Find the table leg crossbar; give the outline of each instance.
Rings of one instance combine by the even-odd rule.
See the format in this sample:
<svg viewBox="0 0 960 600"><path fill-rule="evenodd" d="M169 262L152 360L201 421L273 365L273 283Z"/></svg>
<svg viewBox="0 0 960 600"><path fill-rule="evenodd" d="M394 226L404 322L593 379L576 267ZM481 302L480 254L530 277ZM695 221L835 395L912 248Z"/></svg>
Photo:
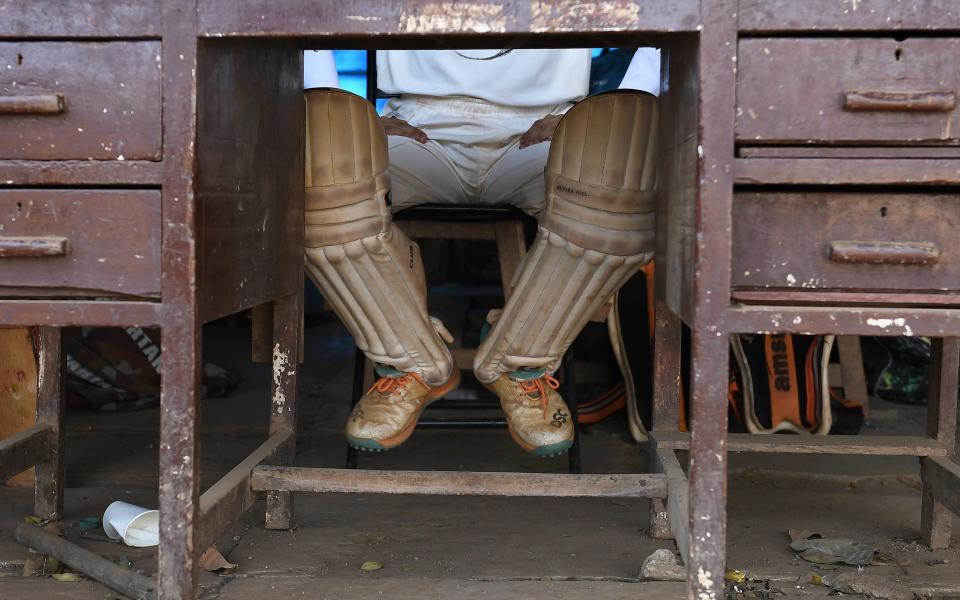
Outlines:
<svg viewBox="0 0 960 600"><path fill-rule="evenodd" d="M52 435L51 425L40 423L6 438L0 441L0 482L20 473L34 466L37 461L37 457L44 454L49 444L49 439Z"/></svg>
<svg viewBox="0 0 960 600"><path fill-rule="evenodd" d="M590 497L613 498L634 497L667 498L667 477L662 474L562 474L494 472L364 470L271 466L261 465L252 470L251 487L255 491L365 493L550 497Z"/></svg>
<svg viewBox="0 0 960 600"><path fill-rule="evenodd" d="M292 432L281 432L273 435L200 496L199 548L207 548L242 513L251 507L257 498L251 489L251 470L262 462L275 460L277 456L286 453L294 441Z"/></svg>

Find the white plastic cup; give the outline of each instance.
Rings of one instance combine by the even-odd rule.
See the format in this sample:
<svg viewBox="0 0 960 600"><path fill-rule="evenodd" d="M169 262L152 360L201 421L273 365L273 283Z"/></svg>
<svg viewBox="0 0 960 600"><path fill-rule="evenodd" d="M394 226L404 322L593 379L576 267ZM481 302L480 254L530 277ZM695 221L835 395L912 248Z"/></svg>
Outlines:
<svg viewBox="0 0 960 600"><path fill-rule="evenodd" d="M103 528L107 536L113 539L120 539L127 545L135 547L147 547L159 545L159 512L121 501L115 501L108 506L103 515Z"/></svg>

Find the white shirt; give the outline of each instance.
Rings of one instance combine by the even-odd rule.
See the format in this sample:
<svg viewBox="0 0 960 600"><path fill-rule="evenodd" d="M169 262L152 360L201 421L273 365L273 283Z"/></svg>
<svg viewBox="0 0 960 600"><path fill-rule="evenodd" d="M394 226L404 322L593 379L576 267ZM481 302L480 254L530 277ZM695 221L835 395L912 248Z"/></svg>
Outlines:
<svg viewBox="0 0 960 600"><path fill-rule="evenodd" d="M563 49L559 50L517 49L498 56L499 50L443 50L377 51L378 88L388 94L409 94L440 97L463 96L477 98L496 104L519 107L552 106L581 99L586 96L589 85L590 49Z"/></svg>
<svg viewBox="0 0 960 600"><path fill-rule="evenodd" d="M591 53L588 49L533 50L520 48L490 60L473 60L465 57L481 58L496 56L499 50L473 50L377 51L378 88L389 94L415 94L433 96L469 96L508 106L551 106L582 99L588 92ZM619 88L636 89L660 95L660 50L655 48L639 48L635 54ZM304 57L304 88L338 86L331 51L306 51Z"/></svg>
<svg viewBox="0 0 960 600"><path fill-rule="evenodd" d="M308 50L304 52L304 89L324 87L339 87L339 80L332 51L328 50Z"/></svg>
<svg viewBox="0 0 960 600"><path fill-rule="evenodd" d="M659 96L661 89L661 51L657 48L646 47L637 49L618 88L640 90Z"/></svg>

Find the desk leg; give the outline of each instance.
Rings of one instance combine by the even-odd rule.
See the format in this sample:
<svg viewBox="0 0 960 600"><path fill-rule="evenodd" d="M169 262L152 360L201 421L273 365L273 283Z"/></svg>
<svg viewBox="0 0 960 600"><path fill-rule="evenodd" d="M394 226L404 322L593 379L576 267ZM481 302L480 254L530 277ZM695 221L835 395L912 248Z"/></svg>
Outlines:
<svg viewBox="0 0 960 600"><path fill-rule="evenodd" d="M929 401L928 405L928 434L942 443L947 449L947 457L953 460L957 460L956 443L958 379L960 365L960 338L933 338ZM944 505L935 499L930 486L925 477L926 470L921 469L921 473L924 477L922 502L921 531L924 542L934 549L946 548L950 544L951 532L951 513Z"/></svg>
<svg viewBox="0 0 960 600"><path fill-rule="evenodd" d="M675 432L679 426L679 406L682 401L681 392L681 366L682 322L662 299L655 300L653 370L653 400L651 430ZM661 499L651 499L651 505L649 531L651 536L657 539L672 539L669 523L669 516L665 502ZM651 468L657 469L657 460L656 453L651 454Z"/></svg>
<svg viewBox="0 0 960 600"><path fill-rule="evenodd" d="M298 400L297 393L303 299L302 291L275 300L273 310L273 367L272 398L270 422L270 435L290 431L296 433ZM266 529L289 529L292 510L292 492L272 491L267 493L267 505L265 523ZM283 454L277 456L277 465L291 465L295 455L295 445L296 439L295 434Z"/></svg>
<svg viewBox="0 0 960 600"><path fill-rule="evenodd" d="M689 522L690 528L688 578L690 597L699 600L721 600L724 593L726 515L726 457L728 362L728 336L706 331L694 331L692 342L691 428L689 479Z"/></svg>
<svg viewBox="0 0 960 600"><path fill-rule="evenodd" d="M681 369L682 323L680 319L667 305L664 301L658 298L655 303L654 356L654 376L653 405L651 430L676 432L679 426L679 407L681 400Z"/></svg>
<svg viewBox="0 0 960 600"><path fill-rule="evenodd" d="M159 464L159 497L160 529L158 597L162 600L186 600L194 597L197 586L197 561L203 549L197 548L198 536L200 462L199 451L200 410L202 361L201 326L187 315L180 319L171 319L169 325L162 330L163 373L161 383L161 410Z"/></svg>
<svg viewBox="0 0 960 600"><path fill-rule="evenodd" d="M55 520L61 518L63 507L64 472L63 451L63 427L65 400L65 373L61 339L62 329L57 327L41 327L39 343L39 379L37 403L37 422L51 426L51 432L47 447L40 461L36 464L35 477L35 513L39 518Z"/></svg>

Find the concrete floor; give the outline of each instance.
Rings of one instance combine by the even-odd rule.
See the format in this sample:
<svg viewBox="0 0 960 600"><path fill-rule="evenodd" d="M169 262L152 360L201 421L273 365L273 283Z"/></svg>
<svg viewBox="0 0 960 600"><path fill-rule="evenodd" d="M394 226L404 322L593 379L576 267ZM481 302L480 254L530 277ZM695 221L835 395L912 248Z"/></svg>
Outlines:
<svg viewBox="0 0 960 600"><path fill-rule="evenodd" d="M388 595L392 598L677 598L686 596L683 584L638 582L639 564L653 549L676 547L645 535L649 506L646 500L464 498L298 494L292 532L264 531L261 505L244 515L216 544L238 568L231 575L201 574L201 598L226 600L294 597L356 599ZM736 455L730 457L728 565L781 590L785 597L825 597L830 590L806 582L807 572L828 572L796 557L787 542L788 528L815 530L827 537L850 537L878 546L888 564L868 566L864 571L900 581L925 597L960 597L960 550L931 552L918 543L920 500L917 459ZM86 536L75 523L80 517L100 514L109 501L121 499L147 506L156 506L158 410L110 414L68 412L66 510L61 529L69 539L149 573L155 571L156 548L141 550L102 541L102 531ZM240 391L227 398L206 400L203 405L203 484L206 488L266 438L269 369L265 365L246 366L249 331L216 324L208 329L205 342L209 357L242 370L245 379ZM353 353L351 342L337 323L322 323L307 330L307 361L301 383L302 413L299 464L337 467L343 464L342 426L347 413ZM533 459L515 447L504 430L455 432L419 430L401 450L361 458L363 468L532 471L564 472L565 459ZM101 598L116 596L95 582L59 583L47 577L24 578L18 575L29 552L12 540L12 530L31 510L31 489L0 488L0 598ZM586 428L582 437L585 472L641 472L648 462L642 448L631 441L621 418ZM924 408L876 403L864 434L920 433L924 427ZM364 573L359 567L365 561L381 562L383 569Z"/></svg>

